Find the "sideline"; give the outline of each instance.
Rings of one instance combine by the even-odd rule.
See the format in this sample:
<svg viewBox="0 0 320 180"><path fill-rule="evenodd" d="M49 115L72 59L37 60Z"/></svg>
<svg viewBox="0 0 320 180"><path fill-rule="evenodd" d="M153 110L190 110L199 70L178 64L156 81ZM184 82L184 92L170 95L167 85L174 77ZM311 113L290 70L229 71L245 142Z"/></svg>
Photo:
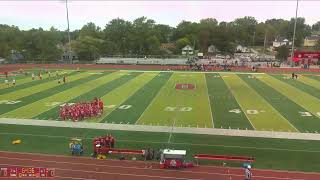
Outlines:
<svg viewBox="0 0 320 180"><path fill-rule="evenodd" d="M169 70L120 70L118 71L129 72L159 72L176 73L193 74L200 74L198 73L203 74L203 73L206 74L212 74L216 73L227 74L259 74L261 75L266 73L262 72L260 73L254 72L239 72L233 71L235 72L216 71L188 71L190 70L186 71Z"/></svg>
<svg viewBox="0 0 320 180"><path fill-rule="evenodd" d="M97 123L82 122L60 121L50 121L44 120L24 119L4 118L0 118L0 124L23 125L41 126L56 127L81 128L92 129L114 130L135 131L150 132L177 133L192 134L215 135L229 136L248 137L255 137L268 138L285 139L308 140L320 140L320 134L316 133L308 133L286 132L259 131L255 130L241 130L227 129L205 128L197 128L179 127L175 127L171 128L167 126L153 126L143 125L121 124Z"/></svg>

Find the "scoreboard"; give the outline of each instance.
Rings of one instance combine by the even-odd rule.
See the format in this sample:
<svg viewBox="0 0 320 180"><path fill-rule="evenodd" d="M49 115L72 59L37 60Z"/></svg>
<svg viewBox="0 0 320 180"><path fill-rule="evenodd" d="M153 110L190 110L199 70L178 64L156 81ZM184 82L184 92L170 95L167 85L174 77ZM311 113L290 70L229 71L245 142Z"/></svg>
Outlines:
<svg viewBox="0 0 320 180"><path fill-rule="evenodd" d="M32 177L35 178L39 178L54 177L55 173L55 170L50 168L44 168L26 167L0 167L0 178L28 178Z"/></svg>

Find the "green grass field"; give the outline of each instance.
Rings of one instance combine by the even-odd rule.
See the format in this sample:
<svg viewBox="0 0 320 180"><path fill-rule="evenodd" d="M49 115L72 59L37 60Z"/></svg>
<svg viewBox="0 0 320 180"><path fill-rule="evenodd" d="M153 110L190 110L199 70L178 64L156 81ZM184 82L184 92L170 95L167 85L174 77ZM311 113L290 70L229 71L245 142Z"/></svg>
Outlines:
<svg viewBox="0 0 320 180"><path fill-rule="evenodd" d="M320 88L320 77L311 75L300 76L297 80L290 79L287 75L281 75L230 73L210 73L133 71L124 70L120 71L86 70L78 72L69 70L62 71L67 74L67 84L58 84L56 75L49 77L45 74L43 80L31 80L30 76L18 76L16 86L6 86L3 81L0 85L0 117L49 120L59 120L59 107L66 102L70 103L88 100L99 97L105 102L105 109L103 115L98 118L88 119L84 121L106 123L137 124L160 126L197 127L233 129L246 129L291 132L306 132L317 133L320 126L320 96L318 92Z"/></svg>
<svg viewBox="0 0 320 180"><path fill-rule="evenodd" d="M33 68L28 76L20 75L15 78L17 82L16 86L4 84L3 78L0 84L0 117L5 118L37 119L45 121L59 120L59 107L66 102L70 103L91 100L95 97L99 97L104 101L105 109L101 117L83 120L87 122L146 125L154 126L183 127L253 130L258 132L262 130L271 131L312 133L317 134L320 130L320 77L313 74L300 75L298 79L292 79L282 74L259 74L222 72L206 73L114 70L110 71L98 70L82 70L78 72L70 70L58 70L60 74L65 73L67 77L67 83L58 84L58 78L53 72L49 78L45 73L42 80L36 79L32 81L30 73L39 71ZM253 165L258 168L309 171L319 171L320 165L319 154L320 142L316 141L223 136L186 134L175 134L163 133L119 131L67 128L31 126L27 125L10 125L0 124L0 150L44 153L69 155L68 139L72 137L82 137L87 148L85 155L90 155L91 139L96 136L112 133L117 139L117 147L131 149L143 149L147 147L183 149L188 150L189 158L196 153L224 154L231 155L254 156L257 160ZM20 146L12 145L11 141L18 138L24 140Z"/></svg>
<svg viewBox="0 0 320 180"><path fill-rule="evenodd" d="M92 153L92 138L110 133L116 137L116 148L135 149L144 149L148 147L157 148L166 148L183 149L187 150L189 160L192 160L192 156L197 153L223 154L230 155L253 156L256 160L253 165L255 168L289 170L308 171L319 172L320 166L320 159L318 158L320 154L320 141L276 139L245 137L220 136L206 135L182 134L172 134L170 143L168 143L169 133L160 133L120 131L101 130L89 129L63 128L17 125L1 125L0 127L0 150L20 152L43 153L49 154L70 155L68 144L70 138L75 137L84 139L85 151L85 155L88 156ZM17 145L12 145L11 141L16 139L21 139L23 144ZM221 166L222 162L213 162ZM239 166L241 164L233 164Z"/></svg>

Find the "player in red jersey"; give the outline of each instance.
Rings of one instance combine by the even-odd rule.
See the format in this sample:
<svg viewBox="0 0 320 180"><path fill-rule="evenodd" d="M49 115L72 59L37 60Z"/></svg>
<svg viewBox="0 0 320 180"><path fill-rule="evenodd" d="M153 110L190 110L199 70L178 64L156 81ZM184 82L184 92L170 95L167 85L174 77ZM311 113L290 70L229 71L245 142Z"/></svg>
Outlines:
<svg viewBox="0 0 320 180"><path fill-rule="evenodd" d="M99 100L99 107L101 111L102 112L103 112L104 104L102 100L100 98Z"/></svg>
<svg viewBox="0 0 320 180"><path fill-rule="evenodd" d="M103 108L104 105L102 100L97 98L96 97L93 101L89 102L81 102L74 104L75 103L71 104L66 103L65 105L60 108L60 115L61 119L65 120L66 119L70 119L74 121L77 121L82 120L87 117L93 117L98 116L102 114Z"/></svg>
<svg viewBox="0 0 320 180"><path fill-rule="evenodd" d="M60 118L63 120L65 120L65 112L64 107L60 107Z"/></svg>
<svg viewBox="0 0 320 180"><path fill-rule="evenodd" d="M113 148L114 148L115 140L110 134L110 147Z"/></svg>

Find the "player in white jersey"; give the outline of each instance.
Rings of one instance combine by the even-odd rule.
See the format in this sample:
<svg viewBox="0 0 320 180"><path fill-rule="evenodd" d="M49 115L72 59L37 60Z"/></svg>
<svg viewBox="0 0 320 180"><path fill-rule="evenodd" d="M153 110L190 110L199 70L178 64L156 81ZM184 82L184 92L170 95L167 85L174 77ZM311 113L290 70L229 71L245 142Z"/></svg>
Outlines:
<svg viewBox="0 0 320 180"><path fill-rule="evenodd" d="M15 78L14 80L13 78L12 83L15 87L16 82Z"/></svg>
<svg viewBox="0 0 320 180"><path fill-rule="evenodd" d="M33 74L32 72L32 80L34 80L35 76L34 72Z"/></svg>
<svg viewBox="0 0 320 180"><path fill-rule="evenodd" d="M5 83L8 87L9 86L9 82L8 79L5 79Z"/></svg>
<svg viewBox="0 0 320 180"><path fill-rule="evenodd" d="M246 169L245 167L245 180L251 180L252 175L251 171L251 167L249 164Z"/></svg>

